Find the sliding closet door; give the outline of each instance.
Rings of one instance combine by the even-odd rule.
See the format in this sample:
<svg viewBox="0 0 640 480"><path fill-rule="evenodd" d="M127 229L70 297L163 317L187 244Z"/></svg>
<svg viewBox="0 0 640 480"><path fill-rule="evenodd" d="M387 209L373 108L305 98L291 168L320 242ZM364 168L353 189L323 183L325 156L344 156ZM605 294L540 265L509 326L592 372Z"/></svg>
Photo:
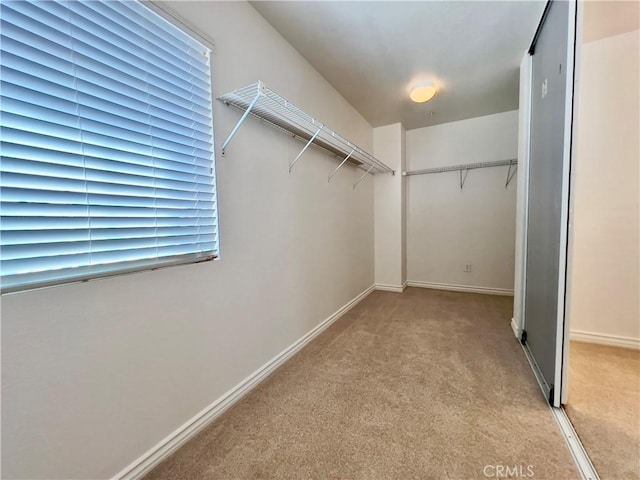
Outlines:
<svg viewBox="0 0 640 480"><path fill-rule="evenodd" d="M571 159L576 7L576 2L554 1L549 3L531 49L532 63L529 183L524 324L523 341L533 362L536 373L550 404L559 407L562 380L563 354L568 342L564 334L565 312L565 291L569 190L569 170Z"/></svg>

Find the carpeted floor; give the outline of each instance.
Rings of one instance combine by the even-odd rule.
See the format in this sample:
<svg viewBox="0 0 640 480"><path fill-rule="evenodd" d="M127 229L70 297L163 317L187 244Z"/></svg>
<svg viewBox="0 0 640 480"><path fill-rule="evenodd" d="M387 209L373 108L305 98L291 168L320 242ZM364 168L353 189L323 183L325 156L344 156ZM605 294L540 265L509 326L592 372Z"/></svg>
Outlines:
<svg viewBox="0 0 640 480"><path fill-rule="evenodd" d="M375 291L228 412L147 476L147 480L250 479L473 479L519 477L556 480L580 478L564 441L509 325L513 298L409 288L404 294Z"/></svg>
<svg viewBox="0 0 640 480"><path fill-rule="evenodd" d="M569 388L568 403L565 409L573 425L601 479L606 480L640 479L640 351L622 348L576 342L571 342L569 364Z"/></svg>

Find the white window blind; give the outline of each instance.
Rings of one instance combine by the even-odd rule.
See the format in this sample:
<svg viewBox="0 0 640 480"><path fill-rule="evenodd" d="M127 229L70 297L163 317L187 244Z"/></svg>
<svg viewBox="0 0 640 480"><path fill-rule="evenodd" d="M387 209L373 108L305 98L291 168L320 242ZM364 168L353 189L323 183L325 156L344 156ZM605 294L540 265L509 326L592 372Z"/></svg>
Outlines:
<svg viewBox="0 0 640 480"><path fill-rule="evenodd" d="M1 221L0 251L1 284L3 292L173 264L201 261L216 257L218 250L211 86L209 49L137 1L1 1L0 12L1 27L0 60L1 67L0 168Z"/></svg>

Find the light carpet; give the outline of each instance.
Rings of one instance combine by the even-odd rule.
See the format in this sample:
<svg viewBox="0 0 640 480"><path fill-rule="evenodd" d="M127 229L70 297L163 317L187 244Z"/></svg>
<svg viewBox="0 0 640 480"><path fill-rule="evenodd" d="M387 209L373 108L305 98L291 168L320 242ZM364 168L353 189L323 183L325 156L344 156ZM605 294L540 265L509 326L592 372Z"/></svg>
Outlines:
<svg viewBox="0 0 640 480"><path fill-rule="evenodd" d="M569 362L569 388L568 403L565 409L597 472L602 480L640 479L640 351L623 348L576 342L571 342Z"/></svg>
<svg viewBox="0 0 640 480"><path fill-rule="evenodd" d="M579 477L567 447L509 325L513 298L410 288L403 294L375 291L220 418L148 475L147 480L170 479L423 479L475 479L494 478L575 479Z"/></svg>

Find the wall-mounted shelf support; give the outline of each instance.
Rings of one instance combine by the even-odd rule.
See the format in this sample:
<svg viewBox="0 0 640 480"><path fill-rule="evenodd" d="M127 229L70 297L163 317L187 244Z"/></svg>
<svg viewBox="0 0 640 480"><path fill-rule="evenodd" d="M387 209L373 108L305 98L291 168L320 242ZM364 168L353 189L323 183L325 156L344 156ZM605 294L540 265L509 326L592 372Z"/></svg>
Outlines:
<svg viewBox="0 0 640 480"><path fill-rule="evenodd" d="M322 125L320 127L310 139L294 160L289 164L289 173L291 173L293 167L307 149L313 142L322 129Z"/></svg>
<svg viewBox="0 0 640 480"><path fill-rule="evenodd" d="M338 171L349 159L353 153L354 153L355 149L352 149L351 151L334 170L328 177L328 181L329 183L331 179Z"/></svg>
<svg viewBox="0 0 640 480"><path fill-rule="evenodd" d="M372 165L359 179L353 186L353 189L355 189L358 184L362 182L362 181L366 176L366 175L370 173L374 166Z"/></svg>
<svg viewBox="0 0 640 480"><path fill-rule="evenodd" d="M511 164L510 162L509 167L509 171L508 169L505 185L505 189L507 189L510 183L515 175L517 171L517 163L515 164Z"/></svg>
<svg viewBox="0 0 640 480"><path fill-rule="evenodd" d="M222 155L225 155L226 148L237 132L238 130L252 110L262 94L262 89L259 81L256 95L235 126L223 144L221 151Z"/></svg>
<svg viewBox="0 0 640 480"><path fill-rule="evenodd" d="M517 159L511 159L507 160L503 160L487 162L465 164L452 166L439 167L410 171L405 171L401 174L408 176L447 172L458 171L459 173L459 182L461 190L462 190L468 174L469 170L483 168L505 166L509 166L505 187L506 189L512 180L517 170Z"/></svg>
<svg viewBox="0 0 640 480"><path fill-rule="evenodd" d="M258 82L222 95L219 99L227 105L233 106L243 111L242 116L223 144L222 150L224 154L230 142L247 117L251 115L299 140L305 141L306 145L298 155L289 165L289 171L311 145L321 148L342 159L342 163L329 176L329 181L347 161L370 174L384 173L395 174L394 170L383 163L364 150L331 129L266 87L262 81Z"/></svg>
<svg viewBox="0 0 640 480"><path fill-rule="evenodd" d="M469 169L464 169L466 170L461 170L459 171L460 177L460 188L462 192L463 188L465 182L468 175ZM464 176L463 174L464 171Z"/></svg>

